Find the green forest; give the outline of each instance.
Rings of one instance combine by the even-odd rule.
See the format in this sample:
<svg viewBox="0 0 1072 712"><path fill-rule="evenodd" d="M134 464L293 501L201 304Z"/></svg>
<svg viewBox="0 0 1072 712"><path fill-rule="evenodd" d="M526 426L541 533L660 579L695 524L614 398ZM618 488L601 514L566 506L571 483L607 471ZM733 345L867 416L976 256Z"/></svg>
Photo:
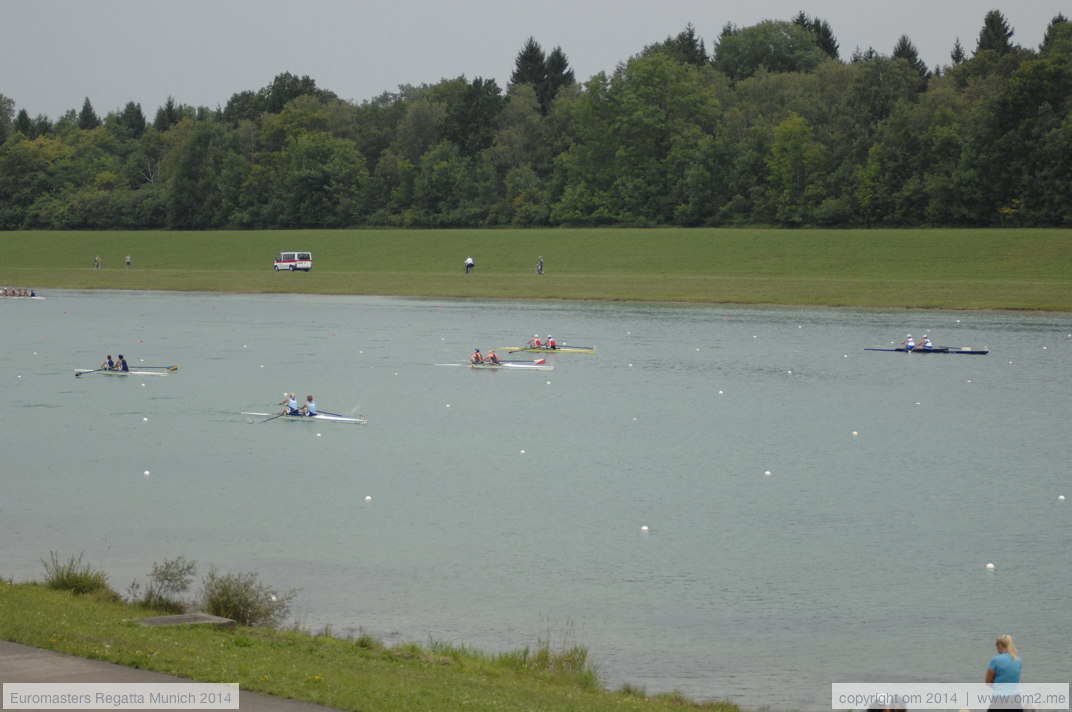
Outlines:
<svg viewBox="0 0 1072 712"><path fill-rule="evenodd" d="M858 48L845 58L829 21L805 15L743 27L728 23L709 47L691 25L587 80L576 78L562 47L546 52L533 37L519 49L508 88L481 77L445 79L434 85L408 86L360 103L346 102L308 77L282 73L262 89L237 91L222 108L192 107L170 99L153 114L134 102L101 118L89 99L55 120L18 108L15 100L0 94L0 229L265 229L395 227L409 228L602 226L947 227L1072 227L1072 22L1060 14L1048 24L1040 47L1020 47L1002 12L989 11L966 49L956 37L946 65L928 68L906 35L888 53Z"/></svg>

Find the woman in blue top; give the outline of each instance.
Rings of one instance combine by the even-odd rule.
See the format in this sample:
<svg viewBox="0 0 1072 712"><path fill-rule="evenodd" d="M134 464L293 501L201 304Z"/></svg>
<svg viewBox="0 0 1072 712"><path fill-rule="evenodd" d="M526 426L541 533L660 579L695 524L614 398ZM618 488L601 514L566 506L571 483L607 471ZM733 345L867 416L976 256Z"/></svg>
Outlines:
<svg viewBox="0 0 1072 712"><path fill-rule="evenodd" d="M118 359L115 364L114 369L115 370L126 372L130 370L129 369L127 362L122 354L118 354Z"/></svg>
<svg viewBox="0 0 1072 712"><path fill-rule="evenodd" d="M996 649L998 654L991 659L988 666L985 679L987 684L1009 684L1014 685L1020 681L1022 666L1022 661L1019 657L1017 649L1010 635L1001 635L996 640ZM1021 709L1003 705L996 701L990 709ZM1016 690L1014 686L1005 693L1010 694ZM1001 694L1003 690L995 690L995 694Z"/></svg>

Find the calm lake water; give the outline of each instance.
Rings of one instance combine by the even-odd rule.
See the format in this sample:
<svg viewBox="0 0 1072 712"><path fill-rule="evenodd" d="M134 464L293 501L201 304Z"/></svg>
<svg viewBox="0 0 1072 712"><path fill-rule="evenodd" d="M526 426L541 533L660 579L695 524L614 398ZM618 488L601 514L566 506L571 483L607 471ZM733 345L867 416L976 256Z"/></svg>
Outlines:
<svg viewBox="0 0 1072 712"><path fill-rule="evenodd" d="M298 589L294 619L307 628L371 634L391 642L439 640L497 651L535 644L584 645L610 688L628 683L654 693L676 690L696 699L730 698L750 708L829 709L830 682L981 682L997 634L1012 633L1023 653L1025 681L1060 682L1071 680L1068 634L1072 605L1072 495L1068 451L1072 373L1072 315L791 309L588 303L441 301L386 298L56 291L42 301L0 300L0 378L12 407L1 429L0 576L21 580L40 578L49 552L78 555L107 571L116 590L147 576L154 562L181 555L224 571L253 571L278 589ZM520 344L537 332L567 343L598 346L598 354L555 354L553 371L477 371L433 365L466 359L471 350ZM321 410L368 415L365 426L258 420L239 413L273 410L284 390L315 394ZM989 347L989 356L911 355L863 351L902 337L929 333L939 345ZM167 378L72 376L121 351L136 366L181 366Z"/></svg>

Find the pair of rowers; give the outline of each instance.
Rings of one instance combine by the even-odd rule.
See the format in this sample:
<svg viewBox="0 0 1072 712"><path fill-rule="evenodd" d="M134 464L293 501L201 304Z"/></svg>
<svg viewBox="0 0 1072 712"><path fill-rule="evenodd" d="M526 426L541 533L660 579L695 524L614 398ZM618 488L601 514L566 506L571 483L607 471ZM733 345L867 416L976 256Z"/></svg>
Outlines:
<svg viewBox="0 0 1072 712"><path fill-rule="evenodd" d="M289 395L285 394L285 398L278 405L285 406L283 413L284 415L307 416L315 416L317 413L317 408L312 395L308 394L306 397L306 403L299 406L295 393L290 393Z"/></svg>
<svg viewBox="0 0 1072 712"><path fill-rule="evenodd" d="M129 367L123 355L119 354L117 361L113 361L112 356L107 354L106 358L99 368L100 370L121 371L125 372L129 371Z"/></svg>
<svg viewBox="0 0 1072 712"><path fill-rule="evenodd" d="M471 365L494 364L499 364L500 362L493 348L486 357L482 355L479 349L475 349L470 359Z"/></svg>
<svg viewBox="0 0 1072 712"><path fill-rule="evenodd" d="M911 334L907 334L905 340L901 343L907 351L911 351L917 348L926 349L933 349L934 347L932 342L927 335L924 335L921 340L917 343Z"/></svg>

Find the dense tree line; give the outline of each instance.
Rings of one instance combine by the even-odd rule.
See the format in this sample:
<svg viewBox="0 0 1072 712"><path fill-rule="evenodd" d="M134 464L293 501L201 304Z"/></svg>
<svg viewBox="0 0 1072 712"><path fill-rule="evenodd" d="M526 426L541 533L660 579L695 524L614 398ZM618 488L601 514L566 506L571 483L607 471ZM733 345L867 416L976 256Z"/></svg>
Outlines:
<svg viewBox="0 0 1072 712"><path fill-rule="evenodd" d="M313 79L284 73L259 91L239 91L222 109L194 108L168 100L150 120L136 102L100 118L89 101L55 121L28 113L0 94L0 229L67 228L291 228L603 225L960 226L1072 226L1072 24L1060 14L1051 21L1039 48L1020 47L1001 12L990 11L970 53L956 39L947 65L929 70L906 35L887 54L858 48L844 60L829 22L804 15L742 28L727 23L708 51L692 25L621 63L615 70L578 83L561 48L546 53L533 38L520 50L506 91L490 79L458 77L352 104L317 86Z"/></svg>

